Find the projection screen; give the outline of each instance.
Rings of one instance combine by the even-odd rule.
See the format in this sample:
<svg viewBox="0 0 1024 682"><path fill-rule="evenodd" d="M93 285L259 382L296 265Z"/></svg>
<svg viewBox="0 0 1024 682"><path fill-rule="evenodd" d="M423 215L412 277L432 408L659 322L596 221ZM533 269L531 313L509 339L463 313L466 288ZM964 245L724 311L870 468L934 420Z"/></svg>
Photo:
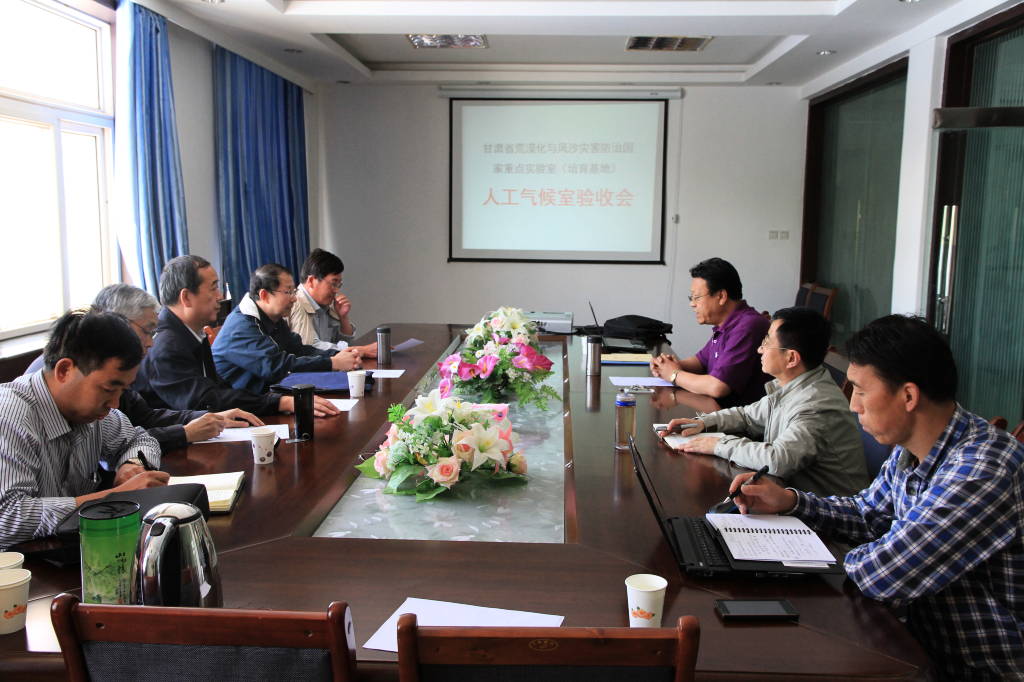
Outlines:
<svg viewBox="0 0 1024 682"><path fill-rule="evenodd" d="M455 99L450 100L450 261L532 261L628 263L663 263L666 100L591 100Z"/></svg>

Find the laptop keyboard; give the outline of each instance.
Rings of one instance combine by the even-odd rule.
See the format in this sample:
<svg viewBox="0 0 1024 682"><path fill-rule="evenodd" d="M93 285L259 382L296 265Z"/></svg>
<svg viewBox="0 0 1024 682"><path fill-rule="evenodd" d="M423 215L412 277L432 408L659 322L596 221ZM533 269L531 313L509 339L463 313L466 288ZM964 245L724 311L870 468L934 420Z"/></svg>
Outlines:
<svg viewBox="0 0 1024 682"><path fill-rule="evenodd" d="M704 522L703 518L697 517L686 517L682 519L688 527L696 549L703 560L709 566L720 566L729 567L730 563Z"/></svg>

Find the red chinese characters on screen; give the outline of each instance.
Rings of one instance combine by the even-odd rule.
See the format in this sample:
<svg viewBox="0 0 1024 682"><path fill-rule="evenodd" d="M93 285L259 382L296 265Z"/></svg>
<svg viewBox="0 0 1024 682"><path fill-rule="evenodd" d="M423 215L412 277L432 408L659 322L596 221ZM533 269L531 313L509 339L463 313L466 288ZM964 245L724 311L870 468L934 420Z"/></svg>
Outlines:
<svg viewBox="0 0 1024 682"><path fill-rule="evenodd" d="M632 207L636 195L627 189L598 188L594 189L546 188L498 188L490 187L481 205L486 206L565 207L594 207L603 208Z"/></svg>

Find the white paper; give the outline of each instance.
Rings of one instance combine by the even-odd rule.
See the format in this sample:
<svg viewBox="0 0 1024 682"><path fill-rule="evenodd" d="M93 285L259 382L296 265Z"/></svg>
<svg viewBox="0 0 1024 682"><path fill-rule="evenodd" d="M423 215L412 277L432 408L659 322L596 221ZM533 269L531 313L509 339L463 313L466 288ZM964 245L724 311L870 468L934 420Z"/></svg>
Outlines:
<svg viewBox="0 0 1024 682"><path fill-rule="evenodd" d="M814 531L807 527L801 519L791 516L767 515L709 514L705 517L719 532L733 557L738 560L793 562L813 562L834 563L835 559Z"/></svg>
<svg viewBox="0 0 1024 682"><path fill-rule="evenodd" d="M416 598L407 598L403 603L367 641L363 646L369 649L397 652L397 622L400 615L406 613L416 613L418 626L490 626L513 627L559 627L565 616L551 615L522 611L483 607L457 603Z"/></svg>
<svg viewBox="0 0 1024 682"><path fill-rule="evenodd" d="M224 429L220 435L214 438L198 442L197 444L210 443L218 443L238 441L249 441L252 430L256 428L272 428L282 440L289 438L289 426L286 424L278 424L276 425L268 425L257 427L248 427L230 428Z"/></svg>
<svg viewBox="0 0 1024 682"><path fill-rule="evenodd" d="M370 371L375 379L382 379L399 378L404 374L405 370L403 369L373 369L368 371Z"/></svg>
<svg viewBox="0 0 1024 682"><path fill-rule="evenodd" d="M610 376L611 384L618 387L641 386L673 386L673 384L667 380L655 377L628 377Z"/></svg>
<svg viewBox="0 0 1024 682"><path fill-rule="evenodd" d="M682 445L696 438L707 437L720 438L726 435L724 432L702 432L695 435L685 436L677 433L673 434L667 434L663 439L666 444L673 449L677 449Z"/></svg>
<svg viewBox="0 0 1024 682"><path fill-rule="evenodd" d="M326 399L341 411L346 412L352 410L353 408L358 402L358 398L352 398L348 399Z"/></svg>
<svg viewBox="0 0 1024 682"><path fill-rule="evenodd" d="M392 350L394 352L399 352L407 350L419 345L423 344L423 341L415 338L410 338L393 347Z"/></svg>

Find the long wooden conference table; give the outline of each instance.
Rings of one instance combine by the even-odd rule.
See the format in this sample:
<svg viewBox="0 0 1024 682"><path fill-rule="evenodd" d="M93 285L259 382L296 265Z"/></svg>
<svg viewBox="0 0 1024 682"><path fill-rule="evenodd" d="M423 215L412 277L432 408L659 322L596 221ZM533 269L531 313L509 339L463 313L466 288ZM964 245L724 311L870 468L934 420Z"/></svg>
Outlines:
<svg viewBox="0 0 1024 682"><path fill-rule="evenodd" d="M348 413L317 421L314 440L295 444L280 443L273 466L254 468L248 443L196 445L164 456L162 468L176 476L245 470L245 485L232 514L212 517L209 523L219 556L226 607L323 611L331 600L347 600L354 614L359 670L368 679L398 679L394 655L360 646L408 596L562 615L566 626L627 626L623 578L648 571L668 578L664 624L672 624L680 615L697 615L702 629L697 676L710 680L870 680L923 679L929 662L915 641L885 607L861 596L851 583L838 576L780 580L744 578L687 578L680 572L637 483L629 455L614 449L614 390L607 376L648 373L644 367L603 367L603 377L585 377L582 367L582 337L565 337L563 356L550 358L564 365L564 401L548 408L563 411L565 431L565 543L499 543L310 537L356 476L353 466L384 439L387 406L414 398L411 393L464 328L452 325L392 324L392 339L419 338L425 343L393 357L392 367L406 370L401 378L382 380ZM668 388L638 398L638 443L670 514L699 515L725 495L734 471L720 458L672 452L659 443L648 425L714 408L711 400ZM63 662L49 624L48 608L54 594L80 587L77 567L58 567L32 557L25 564L33 573L27 630L0 637L0 680L64 679ZM798 624L724 624L714 612L715 598L788 598L801 614Z"/></svg>

